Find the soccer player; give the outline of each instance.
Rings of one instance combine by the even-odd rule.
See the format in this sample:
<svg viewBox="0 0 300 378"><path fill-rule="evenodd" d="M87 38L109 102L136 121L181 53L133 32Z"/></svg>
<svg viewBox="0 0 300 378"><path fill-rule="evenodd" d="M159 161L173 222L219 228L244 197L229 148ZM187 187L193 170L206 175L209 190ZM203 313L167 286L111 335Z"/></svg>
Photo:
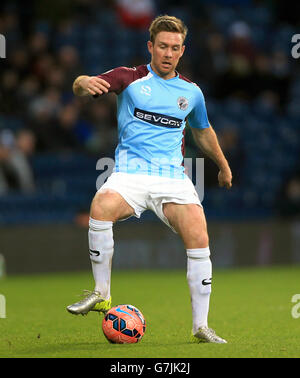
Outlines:
<svg viewBox="0 0 300 378"><path fill-rule="evenodd" d="M219 167L218 180L220 186L231 187L232 175L227 161L220 147L215 133L208 120L203 93L199 87L176 71L177 65L185 50L184 42L188 29L180 19L168 15L157 17L150 26L150 40L147 44L151 57L151 63L132 68L119 67L97 76L80 76L74 81L73 88L75 95L82 96L91 95L95 97L112 91L117 95L118 143L115 153L115 167L112 174L95 195L91 204L89 224L89 248L95 287L84 299L66 308L71 314L86 314L90 311L106 312L111 306L110 282L111 278L111 266L114 248L113 229L114 222L133 216L139 218L143 211L150 209L175 232L182 238L187 253L187 279L191 296L193 325L191 339L196 342L227 343L209 327L207 322L211 289L212 268L205 214L194 185L184 171L183 160L184 131L187 119L196 143Z"/></svg>

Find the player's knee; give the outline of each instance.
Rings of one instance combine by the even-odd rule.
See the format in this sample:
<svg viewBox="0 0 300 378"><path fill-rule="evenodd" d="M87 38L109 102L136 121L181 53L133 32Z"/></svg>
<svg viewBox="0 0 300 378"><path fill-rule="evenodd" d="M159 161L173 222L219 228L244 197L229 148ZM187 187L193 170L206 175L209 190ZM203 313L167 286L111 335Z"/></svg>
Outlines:
<svg viewBox="0 0 300 378"><path fill-rule="evenodd" d="M102 220L113 221L113 222L117 219L117 215L115 209L114 202L113 193L104 193L98 192L94 197L91 205L90 216L95 219Z"/></svg>
<svg viewBox="0 0 300 378"><path fill-rule="evenodd" d="M207 232L202 230L195 230L191 235L189 239L191 244L195 247L193 248L205 248L209 246L209 237Z"/></svg>
<svg viewBox="0 0 300 378"><path fill-rule="evenodd" d="M206 233L201 237L200 242L201 245L200 248L205 248L209 246L209 237L207 233Z"/></svg>

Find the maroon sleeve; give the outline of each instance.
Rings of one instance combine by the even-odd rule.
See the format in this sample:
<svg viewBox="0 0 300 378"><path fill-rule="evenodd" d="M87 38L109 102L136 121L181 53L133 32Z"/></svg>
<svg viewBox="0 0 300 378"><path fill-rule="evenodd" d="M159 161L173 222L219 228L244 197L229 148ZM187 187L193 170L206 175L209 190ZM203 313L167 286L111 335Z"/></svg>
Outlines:
<svg viewBox="0 0 300 378"><path fill-rule="evenodd" d="M98 77L103 79L107 81L110 85L109 92L113 92L117 94L117 95L121 93L124 89L126 89L129 84L138 79L148 74L148 69L145 65L137 67L132 68L124 67L118 67L97 76Z"/></svg>

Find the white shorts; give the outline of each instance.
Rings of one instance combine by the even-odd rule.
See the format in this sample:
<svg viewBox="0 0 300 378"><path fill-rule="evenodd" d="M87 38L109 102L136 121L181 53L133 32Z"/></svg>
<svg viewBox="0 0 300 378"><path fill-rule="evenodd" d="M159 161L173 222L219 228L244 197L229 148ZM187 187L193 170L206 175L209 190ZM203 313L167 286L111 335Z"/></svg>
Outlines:
<svg viewBox="0 0 300 378"><path fill-rule="evenodd" d="M201 203L195 188L191 180L187 177L184 179L174 179L165 177L131 174L120 172L113 172L104 184L100 188L98 192L108 189L118 192L133 209L135 213L134 216L140 218L141 214L146 210L151 210L167 225L176 233L174 229L169 223L163 212L163 204L165 203L172 202L180 204L196 204L202 207Z"/></svg>

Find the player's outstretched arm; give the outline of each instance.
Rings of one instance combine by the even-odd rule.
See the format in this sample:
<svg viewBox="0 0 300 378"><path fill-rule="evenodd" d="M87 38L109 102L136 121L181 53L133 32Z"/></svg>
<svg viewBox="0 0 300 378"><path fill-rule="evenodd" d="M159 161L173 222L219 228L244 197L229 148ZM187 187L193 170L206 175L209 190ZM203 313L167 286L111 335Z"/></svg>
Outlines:
<svg viewBox="0 0 300 378"><path fill-rule="evenodd" d="M216 134L211 125L210 127L202 129L191 128L195 142L201 149L204 153L216 163L219 168L218 180L220 186L225 186L228 190L232 185L232 175L231 170L219 144Z"/></svg>
<svg viewBox="0 0 300 378"><path fill-rule="evenodd" d="M108 93L110 85L108 82L96 76L92 76L82 75L78 77L74 80L73 87L73 93L78 96L97 95L101 95L105 93Z"/></svg>

